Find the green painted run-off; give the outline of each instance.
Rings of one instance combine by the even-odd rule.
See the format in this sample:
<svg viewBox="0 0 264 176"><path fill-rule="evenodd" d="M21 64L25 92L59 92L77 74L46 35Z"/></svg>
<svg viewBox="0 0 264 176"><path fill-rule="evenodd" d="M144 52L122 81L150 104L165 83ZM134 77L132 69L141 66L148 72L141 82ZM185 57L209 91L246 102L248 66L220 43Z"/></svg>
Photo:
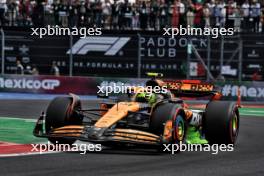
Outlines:
<svg viewBox="0 0 264 176"><path fill-rule="evenodd" d="M240 114L246 116L251 116L264 117L264 108L249 108L245 107L244 109L243 107L239 109Z"/></svg>
<svg viewBox="0 0 264 176"><path fill-rule="evenodd" d="M0 117L0 141L15 143L24 144L37 143L46 141L46 139L40 138L33 136L33 130L35 123L34 121L25 119L14 118L10 118Z"/></svg>

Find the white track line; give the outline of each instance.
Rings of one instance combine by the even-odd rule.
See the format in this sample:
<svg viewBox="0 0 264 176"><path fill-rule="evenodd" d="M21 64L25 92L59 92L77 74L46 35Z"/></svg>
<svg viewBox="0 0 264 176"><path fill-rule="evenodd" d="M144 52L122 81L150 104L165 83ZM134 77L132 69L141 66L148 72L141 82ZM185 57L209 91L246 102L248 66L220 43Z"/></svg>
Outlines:
<svg viewBox="0 0 264 176"><path fill-rule="evenodd" d="M240 113L240 115L247 116L253 116L260 117L264 117L263 114L256 114L244 113Z"/></svg>
<svg viewBox="0 0 264 176"><path fill-rule="evenodd" d="M63 153L61 152L57 152L53 151L51 152L45 152L41 153L37 152L21 153L7 154L0 154L0 158L5 157L10 157L25 156L40 155L50 154L59 153Z"/></svg>
<svg viewBox="0 0 264 176"><path fill-rule="evenodd" d="M20 117L22 118L16 117L0 117L0 119L4 119L13 120L22 120L28 122L37 122L37 119L30 119L32 118L27 119Z"/></svg>

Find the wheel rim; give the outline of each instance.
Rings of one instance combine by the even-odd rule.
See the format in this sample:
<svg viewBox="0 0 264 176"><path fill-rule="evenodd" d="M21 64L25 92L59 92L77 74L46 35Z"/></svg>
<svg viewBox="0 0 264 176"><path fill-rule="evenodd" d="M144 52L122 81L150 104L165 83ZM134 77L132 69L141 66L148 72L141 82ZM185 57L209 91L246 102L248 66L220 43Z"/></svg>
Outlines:
<svg viewBox="0 0 264 176"><path fill-rule="evenodd" d="M234 115L233 115L231 120L230 118L230 139L232 143L235 143L237 137L239 126L239 122L238 117L235 112Z"/></svg>
<svg viewBox="0 0 264 176"><path fill-rule="evenodd" d="M176 140L181 141L183 140L185 134L183 133L185 133L184 128L184 121L183 121L181 116L178 116L176 120L175 127L175 134L176 134L175 136L177 137Z"/></svg>
<svg viewBox="0 0 264 176"><path fill-rule="evenodd" d="M236 115L234 115L232 119L232 132L235 137L237 131L238 125L238 120Z"/></svg>

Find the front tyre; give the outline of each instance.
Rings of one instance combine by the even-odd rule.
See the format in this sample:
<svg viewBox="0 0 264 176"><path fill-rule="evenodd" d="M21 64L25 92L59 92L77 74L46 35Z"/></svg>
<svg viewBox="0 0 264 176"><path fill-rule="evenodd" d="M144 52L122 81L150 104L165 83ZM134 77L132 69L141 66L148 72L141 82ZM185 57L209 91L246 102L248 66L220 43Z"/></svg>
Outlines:
<svg viewBox="0 0 264 176"><path fill-rule="evenodd" d="M80 109L81 109L81 105L80 101L76 102L72 110L71 105L72 107L73 99L72 97L57 97L52 100L47 109L46 116L46 120L45 125L46 133L49 134L52 129L62 127L66 125L77 125L82 123L82 119L76 114L75 115L75 110ZM55 144L59 143L60 144L72 144L77 140L73 139L57 137L48 137L49 141Z"/></svg>
<svg viewBox="0 0 264 176"><path fill-rule="evenodd" d="M163 137L164 143L177 144L184 143L186 138L187 124L186 126L185 114L183 109L182 109L180 104L168 103L165 103L158 105L153 111L150 121L150 131L155 134ZM160 151L163 151L162 145L161 148L157 149ZM170 131L169 136L166 132Z"/></svg>

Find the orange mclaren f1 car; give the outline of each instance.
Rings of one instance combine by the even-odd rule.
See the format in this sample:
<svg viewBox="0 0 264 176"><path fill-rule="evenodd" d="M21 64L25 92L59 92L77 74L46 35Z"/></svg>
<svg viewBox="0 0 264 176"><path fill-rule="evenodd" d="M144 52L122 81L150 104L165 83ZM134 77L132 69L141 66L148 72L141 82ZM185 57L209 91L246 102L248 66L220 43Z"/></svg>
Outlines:
<svg viewBox="0 0 264 176"><path fill-rule="evenodd" d="M211 144L234 144L237 138L239 129L239 114L238 107L235 102L220 101L221 94L214 85L191 80L185 81L163 81L159 79L153 78L146 82L146 87L157 87L166 86L166 93L156 93L148 92L143 88L138 89L135 87L133 91L125 95L127 97L122 100L105 100L99 103L98 109L83 109L79 97L71 93L70 96L58 97L52 100L48 107L46 112L41 115L37 122L33 132L35 136L48 138L51 142L73 144L76 140L87 141L108 146L124 145L157 147L166 144L173 144L181 142L185 142L187 133L186 132L190 125L201 129L203 137ZM194 109L189 109L187 104L178 97L201 97L203 96L210 98L209 102L204 109L200 110Z"/></svg>

